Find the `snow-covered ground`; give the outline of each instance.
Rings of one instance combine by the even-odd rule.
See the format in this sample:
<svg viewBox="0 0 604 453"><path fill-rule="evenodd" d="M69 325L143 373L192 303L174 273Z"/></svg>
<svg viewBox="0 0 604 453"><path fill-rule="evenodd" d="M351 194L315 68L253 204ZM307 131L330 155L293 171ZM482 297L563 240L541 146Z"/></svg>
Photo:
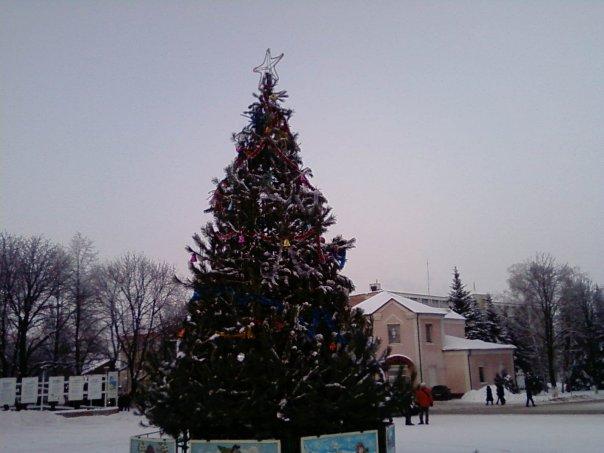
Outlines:
<svg viewBox="0 0 604 453"><path fill-rule="evenodd" d="M578 401L588 399L604 399L604 390L597 393L590 391L585 391L567 392L563 393L559 392L555 393L551 389L549 393L542 393L533 396L533 400L538 404L548 402L563 402ZM460 401L471 403L480 403L485 404L486 398L486 385L480 389L476 390L472 390L464 394ZM525 404L526 400L526 392L514 394L505 389L505 394L506 404ZM497 399L495 392L495 386L491 386L495 402Z"/></svg>
<svg viewBox="0 0 604 453"><path fill-rule="evenodd" d="M442 452L449 453L498 452L600 452L604 443L604 415L438 415L434 414L430 426L404 426L401 419L396 419L397 452ZM21 412L0 412L0 453L30 452L61 453L69 452L106 453L129 452L129 436L154 431L138 425L141 418L129 413L90 417L66 418L47 412L25 411Z"/></svg>
<svg viewBox="0 0 604 453"><path fill-rule="evenodd" d="M433 415L429 426L405 426L401 420L396 420L397 452L414 453L442 452L448 453L540 452L557 453L588 453L603 452L604 438L604 415Z"/></svg>

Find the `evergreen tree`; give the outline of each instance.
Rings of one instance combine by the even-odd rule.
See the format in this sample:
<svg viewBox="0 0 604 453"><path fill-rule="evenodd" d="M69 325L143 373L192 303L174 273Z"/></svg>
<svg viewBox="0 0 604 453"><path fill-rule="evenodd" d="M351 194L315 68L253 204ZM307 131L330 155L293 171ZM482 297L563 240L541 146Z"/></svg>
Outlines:
<svg viewBox="0 0 604 453"><path fill-rule="evenodd" d="M238 157L225 169L225 178L217 180L209 210L214 217L194 239L190 266L193 276L187 283L194 292L188 306L188 321L184 323L177 358L159 363L152 375L144 396L146 413L151 421L173 436L186 435L196 438L279 438L377 427L391 412L399 397L382 372L383 358L376 358L377 342L372 336L370 322L359 311L350 309L347 301L354 284L340 273L353 242L338 236L327 242L323 235L335 221L324 195L310 183L311 171L303 167L296 135L290 131L289 122L292 111L282 105L288 95L274 89L278 78L274 68L281 56L272 59L268 50L263 66L254 70L261 73L260 92L245 114L250 123L233 137Z"/></svg>
<svg viewBox="0 0 604 453"><path fill-rule="evenodd" d="M453 280L448 300L450 309L466 318L465 329L465 334L468 339L480 339L485 341L489 341L489 335L483 315L475 300L465 288L465 286L462 282L457 267L454 267Z"/></svg>
<svg viewBox="0 0 604 453"><path fill-rule="evenodd" d="M485 302L484 321L487 333L488 341L498 343L507 343L509 339L502 319L498 310L494 305L491 295L487 294L485 298Z"/></svg>

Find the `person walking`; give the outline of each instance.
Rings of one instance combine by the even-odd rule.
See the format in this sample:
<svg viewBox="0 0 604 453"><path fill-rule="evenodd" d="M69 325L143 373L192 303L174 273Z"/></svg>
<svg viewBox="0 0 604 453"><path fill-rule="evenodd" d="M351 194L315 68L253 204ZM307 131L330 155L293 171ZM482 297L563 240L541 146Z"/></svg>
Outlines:
<svg viewBox="0 0 604 453"><path fill-rule="evenodd" d="M529 407L529 402L531 402L533 407L535 407L535 403L533 399L533 394L532 390L531 385L527 385L526 388L526 407Z"/></svg>
<svg viewBox="0 0 604 453"><path fill-rule="evenodd" d="M416 402L419 408L419 425L424 424L424 415L425 417L425 424L429 424L429 409L433 404L433 400L430 388L426 384L422 382L419 387L415 392L415 396Z"/></svg>
<svg viewBox="0 0 604 453"><path fill-rule="evenodd" d="M496 404L499 404L501 401L501 406L506 404L504 388L503 383L497 383L496 386L496 391L497 399Z"/></svg>
<svg viewBox="0 0 604 453"><path fill-rule="evenodd" d="M487 386L486 389L486 405L493 405L494 400L492 390L490 386Z"/></svg>

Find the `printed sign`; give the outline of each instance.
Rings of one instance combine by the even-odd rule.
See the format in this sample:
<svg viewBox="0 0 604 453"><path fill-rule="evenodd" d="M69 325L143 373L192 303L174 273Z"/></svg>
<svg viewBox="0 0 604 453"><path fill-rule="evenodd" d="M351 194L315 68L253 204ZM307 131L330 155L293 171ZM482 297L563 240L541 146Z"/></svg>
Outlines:
<svg viewBox="0 0 604 453"><path fill-rule="evenodd" d="M386 453L395 453L396 451L395 432L395 428L394 424L393 424L386 426Z"/></svg>
<svg viewBox="0 0 604 453"><path fill-rule="evenodd" d="M10 406L15 404L16 394L16 385L17 381L16 378L0 378L0 405L8 405Z"/></svg>
<svg viewBox="0 0 604 453"><path fill-rule="evenodd" d="M50 404L50 402L62 402L64 393L64 376L50 376L48 382L48 395L47 400Z"/></svg>
<svg viewBox="0 0 604 453"><path fill-rule="evenodd" d="M250 440L213 440L209 441L197 440L190 440L190 452L193 453L280 453L280 441L276 440L266 440L262 441Z"/></svg>
<svg viewBox="0 0 604 453"><path fill-rule="evenodd" d="M26 377L21 379L21 391L20 400L22 404L31 404L37 402L38 394L38 377Z"/></svg>
<svg viewBox="0 0 604 453"><path fill-rule="evenodd" d="M118 372L115 371L107 373L107 381L106 386L107 398L117 399L118 395Z"/></svg>
<svg viewBox="0 0 604 453"><path fill-rule="evenodd" d="M83 396L84 376L70 376L69 378L68 397L69 401L79 401L83 400Z"/></svg>
<svg viewBox="0 0 604 453"><path fill-rule="evenodd" d="M176 453L176 443L174 439L170 438L152 438L142 437L135 436L137 437L131 437L130 442L130 453Z"/></svg>
<svg viewBox="0 0 604 453"><path fill-rule="evenodd" d="M375 429L370 431L345 433L301 438L301 453L338 453L342 452L359 453L378 453L378 433Z"/></svg>
<svg viewBox="0 0 604 453"><path fill-rule="evenodd" d="M103 375L89 375L88 378L88 388L87 395L89 400L98 399L102 399L102 385Z"/></svg>

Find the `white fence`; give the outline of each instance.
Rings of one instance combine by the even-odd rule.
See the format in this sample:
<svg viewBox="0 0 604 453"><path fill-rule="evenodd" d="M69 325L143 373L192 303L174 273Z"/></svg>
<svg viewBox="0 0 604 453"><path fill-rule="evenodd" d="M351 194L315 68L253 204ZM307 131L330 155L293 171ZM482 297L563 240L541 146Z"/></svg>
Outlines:
<svg viewBox="0 0 604 453"><path fill-rule="evenodd" d="M67 401L74 402L101 400L103 406L107 406L108 400L118 398L118 372L110 372L106 374L97 374L82 376L52 376L45 380L41 380L37 377L24 377L18 382L18 378L0 378L0 406L12 406L18 403L22 405L33 404L43 408L50 403L63 404Z"/></svg>

